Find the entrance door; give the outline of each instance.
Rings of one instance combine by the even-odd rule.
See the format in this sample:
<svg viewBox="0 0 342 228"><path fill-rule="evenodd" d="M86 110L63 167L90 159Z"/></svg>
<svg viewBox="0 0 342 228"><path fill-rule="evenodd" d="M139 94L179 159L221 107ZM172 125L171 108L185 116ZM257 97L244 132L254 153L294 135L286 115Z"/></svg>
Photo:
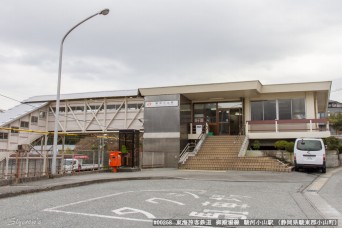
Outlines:
<svg viewBox="0 0 342 228"><path fill-rule="evenodd" d="M209 132L211 132L215 135L238 135L242 126L242 102L226 102L210 103L194 104L194 123L199 122L207 123L209 127Z"/></svg>
<svg viewBox="0 0 342 228"><path fill-rule="evenodd" d="M218 110L219 120L218 124L219 128L218 136L219 135L238 135L240 132L241 127L242 115L241 116L242 109L240 108L226 108Z"/></svg>
<svg viewBox="0 0 342 228"><path fill-rule="evenodd" d="M241 112L242 114L242 108L233 108L231 109L230 110L229 121L230 131L230 135L239 135L241 131L240 130L242 126L242 117Z"/></svg>
<svg viewBox="0 0 342 228"><path fill-rule="evenodd" d="M217 135L238 135L242 126L242 102L222 102L217 103L217 129L218 127Z"/></svg>
<svg viewBox="0 0 342 228"><path fill-rule="evenodd" d="M229 126L230 128L230 120L229 122L230 116L230 112L229 108L220 108L218 111L218 117L219 115L218 122L219 130L218 135L229 135L230 133Z"/></svg>

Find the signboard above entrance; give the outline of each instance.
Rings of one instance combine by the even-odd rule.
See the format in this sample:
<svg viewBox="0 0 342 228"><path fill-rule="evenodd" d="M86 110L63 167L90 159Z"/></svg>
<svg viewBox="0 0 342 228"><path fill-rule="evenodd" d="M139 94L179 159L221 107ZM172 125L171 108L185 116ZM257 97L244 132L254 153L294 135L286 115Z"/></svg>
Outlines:
<svg viewBox="0 0 342 228"><path fill-rule="evenodd" d="M177 107L178 105L178 101L176 100L174 101L163 101L149 102L145 102L145 108L163 107Z"/></svg>

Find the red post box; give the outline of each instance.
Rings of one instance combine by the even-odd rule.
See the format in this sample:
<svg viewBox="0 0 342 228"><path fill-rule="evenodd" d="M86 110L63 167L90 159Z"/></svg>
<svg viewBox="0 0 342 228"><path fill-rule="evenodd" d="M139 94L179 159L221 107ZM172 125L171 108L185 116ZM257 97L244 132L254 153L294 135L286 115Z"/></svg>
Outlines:
<svg viewBox="0 0 342 228"><path fill-rule="evenodd" d="M121 166L121 154L123 154L119 151L111 151L109 155L109 166L112 167L113 167L113 172L116 172L117 171L117 167Z"/></svg>

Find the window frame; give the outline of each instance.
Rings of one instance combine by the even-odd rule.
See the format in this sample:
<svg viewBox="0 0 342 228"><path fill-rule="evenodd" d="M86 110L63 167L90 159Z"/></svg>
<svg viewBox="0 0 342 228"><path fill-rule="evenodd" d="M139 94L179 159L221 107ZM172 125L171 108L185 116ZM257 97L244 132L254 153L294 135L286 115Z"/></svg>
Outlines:
<svg viewBox="0 0 342 228"><path fill-rule="evenodd" d="M20 121L20 128L29 128L30 124L29 121Z"/></svg>
<svg viewBox="0 0 342 228"><path fill-rule="evenodd" d="M306 119L307 112L305 98L283 98L285 99L281 99L263 100L254 100L250 101L250 116L252 121L261 121L272 120L274 119L265 119L265 102L275 101L275 107L276 115L274 120L288 120L302 119ZM284 119L282 118L280 119L280 114L281 116L280 110L279 101L283 101L285 100L290 100L290 111L291 119ZM303 117L301 118L294 118L293 108L294 104L293 105L294 100L303 100L304 102L304 109L302 110L305 112L297 115L303 115ZM261 117L262 115L262 119L253 119L254 116L257 116L255 115L253 115L253 109L252 107L254 102L254 104L261 103L262 113Z"/></svg>
<svg viewBox="0 0 342 228"><path fill-rule="evenodd" d="M3 141L8 140L9 136L9 133L7 132L0 132L0 141Z"/></svg>

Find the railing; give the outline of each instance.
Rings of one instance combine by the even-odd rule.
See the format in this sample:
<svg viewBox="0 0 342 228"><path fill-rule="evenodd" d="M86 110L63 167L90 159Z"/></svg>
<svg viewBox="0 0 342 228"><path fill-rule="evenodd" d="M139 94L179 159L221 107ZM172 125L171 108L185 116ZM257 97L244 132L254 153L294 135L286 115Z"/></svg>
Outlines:
<svg viewBox="0 0 342 228"><path fill-rule="evenodd" d="M197 126L202 126L202 130L201 133L204 134L208 134L209 128L208 123L204 122L206 123L202 122L193 122L195 123L190 123L190 129L189 133L192 134L197 134Z"/></svg>
<svg viewBox="0 0 342 228"><path fill-rule="evenodd" d="M248 136L245 136L244 140L242 144L239 152L238 157L244 157L246 153L248 147L248 143L249 141Z"/></svg>
<svg viewBox="0 0 342 228"><path fill-rule="evenodd" d="M194 144L188 143L183 150L180 155L179 163L184 164L190 155L191 156L195 156L201 147L207 136L207 134L203 134L202 132L198 138L195 143L195 146L192 151L190 146Z"/></svg>
<svg viewBox="0 0 342 228"><path fill-rule="evenodd" d="M271 132L302 132L325 131L329 131L329 123L327 119L295 119L291 120L275 120L253 121L246 121L246 125L245 128L246 134L250 133Z"/></svg>
<svg viewBox="0 0 342 228"><path fill-rule="evenodd" d="M51 174L52 156L50 151L44 150L41 154L35 151L28 152L12 151L0 151L0 186L2 181L20 181L20 179L36 178L41 177L47 177ZM57 169L58 175L77 173L81 171L92 171L102 169L107 169L109 154L106 150L103 154L96 150L85 150L77 152L71 151L61 151L60 149L57 159ZM65 164L66 159L83 159L81 163L80 170L70 165Z"/></svg>

